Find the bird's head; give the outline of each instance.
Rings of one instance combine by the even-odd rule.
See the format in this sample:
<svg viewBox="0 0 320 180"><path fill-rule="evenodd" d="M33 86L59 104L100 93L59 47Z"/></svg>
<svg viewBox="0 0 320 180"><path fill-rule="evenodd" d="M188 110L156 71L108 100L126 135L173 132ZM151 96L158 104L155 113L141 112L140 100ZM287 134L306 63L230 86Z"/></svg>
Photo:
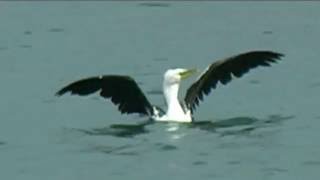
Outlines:
<svg viewBox="0 0 320 180"><path fill-rule="evenodd" d="M194 73L198 71L195 69L189 69L178 68L174 69L169 69L165 72L164 77L164 82L169 85L176 84L180 83L180 81L185 79L189 77L194 74Z"/></svg>

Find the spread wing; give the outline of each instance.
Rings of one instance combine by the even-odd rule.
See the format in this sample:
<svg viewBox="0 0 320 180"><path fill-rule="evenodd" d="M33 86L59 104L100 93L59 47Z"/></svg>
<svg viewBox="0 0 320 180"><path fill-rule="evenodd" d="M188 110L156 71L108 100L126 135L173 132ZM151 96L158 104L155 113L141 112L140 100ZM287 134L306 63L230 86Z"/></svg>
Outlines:
<svg viewBox="0 0 320 180"><path fill-rule="evenodd" d="M88 78L76 81L64 87L56 93L57 96L61 96L67 92L78 95L83 96L88 95L100 91L100 96L105 97L103 98L110 99L116 105L118 105L118 108L121 113L138 113L146 115L151 115L152 111L152 106L147 99L138 85L131 77L127 76L109 75L104 75L106 76Z"/></svg>
<svg viewBox="0 0 320 180"><path fill-rule="evenodd" d="M229 57L229 58L217 61L211 64L203 74L199 77L197 81L192 84L188 89L185 98L185 102L188 107L193 111L199 103L199 100L202 100L204 95L208 95L213 88L214 90L219 82L224 85L228 83L232 80L232 75L238 78L241 77L251 69L261 66L270 66L271 63L275 63L284 55L279 53L270 51L252 51Z"/></svg>

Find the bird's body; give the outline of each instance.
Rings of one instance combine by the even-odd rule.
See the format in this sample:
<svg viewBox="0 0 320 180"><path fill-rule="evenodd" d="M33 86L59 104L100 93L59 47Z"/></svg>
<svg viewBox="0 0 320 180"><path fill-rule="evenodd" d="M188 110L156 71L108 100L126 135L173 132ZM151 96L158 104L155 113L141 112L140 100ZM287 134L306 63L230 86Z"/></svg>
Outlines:
<svg viewBox="0 0 320 180"><path fill-rule="evenodd" d="M153 118L157 121L167 121L186 122L190 122L192 121L192 117L190 109L189 109L183 104L179 101L178 97L180 82L182 79L186 78L195 72L195 70L182 69L178 68L180 69L170 69L166 71L164 75L163 86L163 91L165 100L167 105L167 109L166 113L162 116L157 116Z"/></svg>
<svg viewBox="0 0 320 180"><path fill-rule="evenodd" d="M196 107L203 98L204 95L208 95L212 89L215 89L218 83L225 84L231 81L233 75L234 76L239 78L250 70L259 66L268 66L281 58L282 54L270 51L253 51L241 54L217 61L208 66L206 69L188 89L184 99L184 101L179 101L178 97L180 82L194 73L195 69L184 69L180 68L167 70L164 75L163 86L163 92L167 108L166 112L160 108L151 104L146 97L135 81L135 80L128 76L116 75L108 75L83 79L72 83L66 86L56 93L58 95L62 95L67 92L71 92L71 94L84 95L88 95L98 91L100 91L100 95L105 98L110 99L114 104L118 105L118 108L121 113L137 113L145 115L156 121L192 122L193 118L192 115Z"/></svg>

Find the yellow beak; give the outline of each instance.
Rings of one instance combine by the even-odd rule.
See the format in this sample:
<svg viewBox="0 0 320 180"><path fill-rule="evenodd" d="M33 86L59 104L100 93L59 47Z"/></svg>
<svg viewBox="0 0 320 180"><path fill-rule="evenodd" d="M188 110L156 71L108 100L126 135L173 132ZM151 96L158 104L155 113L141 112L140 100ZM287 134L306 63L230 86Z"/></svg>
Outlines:
<svg viewBox="0 0 320 180"><path fill-rule="evenodd" d="M180 75L182 80L187 78L191 76L192 75L197 72L197 69L189 69L185 71L178 74Z"/></svg>

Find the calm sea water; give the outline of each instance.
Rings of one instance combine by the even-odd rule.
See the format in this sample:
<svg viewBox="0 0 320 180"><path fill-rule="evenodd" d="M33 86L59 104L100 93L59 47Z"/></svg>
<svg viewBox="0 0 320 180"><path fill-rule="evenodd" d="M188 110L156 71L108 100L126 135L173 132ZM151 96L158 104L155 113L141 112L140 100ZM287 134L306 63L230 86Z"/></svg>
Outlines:
<svg viewBox="0 0 320 180"><path fill-rule="evenodd" d="M1 87L0 116L0 179L45 179L49 180L66 179L70 180L105 179L217 179L221 180L248 179L316 179L320 177L320 130L320 100L319 96L320 84L319 60L320 4L315 2L296 2L292 3L278 2L153 2L135 2L0 2L0 77ZM163 71L171 67L195 67L202 69L215 60L246 51L259 49L273 50L286 54L282 62L270 68L259 68L225 86L221 86L205 99L195 113L196 124L168 124L164 123L144 124L145 118L137 116L122 116L111 103L95 95L87 97L67 96L58 98L53 95L59 88L77 79L103 74L127 74L134 77L153 103L162 106L161 85ZM182 84L182 93L194 79L190 79Z"/></svg>

